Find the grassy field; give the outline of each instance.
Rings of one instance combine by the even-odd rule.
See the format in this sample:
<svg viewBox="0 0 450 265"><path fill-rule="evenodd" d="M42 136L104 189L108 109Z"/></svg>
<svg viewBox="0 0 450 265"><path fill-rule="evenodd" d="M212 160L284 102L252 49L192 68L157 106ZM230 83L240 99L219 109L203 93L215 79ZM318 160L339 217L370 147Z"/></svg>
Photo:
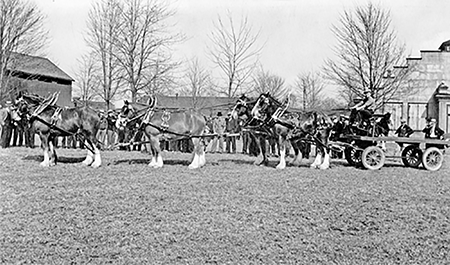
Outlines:
<svg viewBox="0 0 450 265"><path fill-rule="evenodd" d="M149 156L139 152L103 151L103 166L97 170L77 164L84 159L82 150L58 150L60 162L56 167L46 168L38 167L43 155L39 149L12 148L0 150L0 264L87 264L113 263L118 264L396 264L445 264L450 262L450 193L449 158L447 157L443 168L437 172L402 167L400 163L391 161L379 171L368 171L347 166L343 160L333 160L331 169L323 171L309 169L306 162L300 167L289 167L283 171L275 170L276 160L272 159L269 167L253 166L254 157L241 155L217 154L207 155L207 165L199 170L189 170L187 166L190 155L178 153L164 153L165 167L156 170L148 167Z"/></svg>

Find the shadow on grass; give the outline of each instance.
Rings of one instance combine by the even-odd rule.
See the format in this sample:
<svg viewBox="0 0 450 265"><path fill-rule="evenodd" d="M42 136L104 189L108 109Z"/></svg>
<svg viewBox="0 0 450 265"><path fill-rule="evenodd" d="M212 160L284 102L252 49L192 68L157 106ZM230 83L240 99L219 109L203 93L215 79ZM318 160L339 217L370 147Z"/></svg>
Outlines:
<svg viewBox="0 0 450 265"><path fill-rule="evenodd" d="M151 161L151 159L126 159L122 160L118 160L111 163L112 165L129 164L149 164ZM188 166L190 163L190 161L181 159L166 159L168 160L163 160L165 166L166 165L181 165Z"/></svg>
<svg viewBox="0 0 450 265"><path fill-rule="evenodd" d="M223 162L233 163L239 165L252 165L271 168L277 168L275 167L279 164L279 160L273 160L269 161L266 165L256 165L255 162L256 158L255 160L249 160L231 159L221 159L217 161L220 162L218 163ZM309 168L310 166L310 162L303 162L298 165L294 165L287 161L286 167L306 168Z"/></svg>
<svg viewBox="0 0 450 265"><path fill-rule="evenodd" d="M254 164L254 161L247 160L233 159L220 159L219 158L218 163L222 162L226 162L233 163L241 165L249 165Z"/></svg>
<svg viewBox="0 0 450 265"><path fill-rule="evenodd" d="M398 159L386 159L386 160L382 168L409 168L421 170L426 170L422 165L417 168L413 167L407 167ZM331 160L331 165L354 168L357 169L363 170L367 170L361 163L357 165L351 165L345 160Z"/></svg>
<svg viewBox="0 0 450 265"><path fill-rule="evenodd" d="M70 157L58 156L57 158L57 162L60 163L65 163L70 164L81 163L83 160L84 162L85 157ZM42 162L44 159L43 155L27 155L29 156L25 156L22 160L28 160L33 161Z"/></svg>

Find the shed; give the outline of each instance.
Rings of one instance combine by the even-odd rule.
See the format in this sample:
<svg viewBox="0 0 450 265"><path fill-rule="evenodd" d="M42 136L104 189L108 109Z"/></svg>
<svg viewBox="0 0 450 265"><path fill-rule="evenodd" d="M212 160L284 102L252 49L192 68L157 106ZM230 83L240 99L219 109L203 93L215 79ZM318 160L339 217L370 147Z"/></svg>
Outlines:
<svg viewBox="0 0 450 265"><path fill-rule="evenodd" d="M44 97L59 91L60 95L58 99L57 104L61 106L72 106L72 83L74 80L66 73L47 58L17 53L12 53L10 61L7 70L11 76L10 86L15 92L24 91L37 94Z"/></svg>

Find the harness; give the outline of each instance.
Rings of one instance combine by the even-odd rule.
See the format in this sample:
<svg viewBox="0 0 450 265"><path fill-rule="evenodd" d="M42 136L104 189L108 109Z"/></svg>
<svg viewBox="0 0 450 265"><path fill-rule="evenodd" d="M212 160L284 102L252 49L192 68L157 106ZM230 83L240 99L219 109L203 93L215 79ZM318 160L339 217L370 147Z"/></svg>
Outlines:
<svg viewBox="0 0 450 265"><path fill-rule="evenodd" d="M55 105L59 95L59 92L57 92L53 94L47 99L44 99L43 103L38 103L37 102L38 106L29 117L30 123L32 120L36 120L47 126L52 130L58 131L64 135L70 136L74 136L78 140L83 142L86 140L83 134L79 130L74 133L68 131L61 128L56 125L59 120L62 120L62 115L63 108ZM55 109L54 112L50 118L50 121L43 119L40 115L44 110L52 105ZM93 142L91 147L89 144L85 145L86 149L93 153L95 152L94 149Z"/></svg>
<svg viewBox="0 0 450 265"><path fill-rule="evenodd" d="M57 107L54 112L54 113L51 118L51 123L52 125L56 125L57 121L62 119L61 112L62 112L62 108L61 107Z"/></svg>
<svg viewBox="0 0 450 265"><path fill-rule="evenodd" d="M298 139L298 141L307 142L313 142L318 144L322 147L329 149L329 147L323 143L318 137L318 132L332 128L332 124L327 123L325 119L320 119L312 131L307 131L300 127L295 122L289 121L282 119L282 116L287 113L287 110L289 106L289 100L284 104L280 103L273 98L269 95L267 98L273 101L279 106L271 116L269 120L263 120L262 126L270 127L272 122L283 126L290 130L289 135L286 139L290 141Z"/></svg>

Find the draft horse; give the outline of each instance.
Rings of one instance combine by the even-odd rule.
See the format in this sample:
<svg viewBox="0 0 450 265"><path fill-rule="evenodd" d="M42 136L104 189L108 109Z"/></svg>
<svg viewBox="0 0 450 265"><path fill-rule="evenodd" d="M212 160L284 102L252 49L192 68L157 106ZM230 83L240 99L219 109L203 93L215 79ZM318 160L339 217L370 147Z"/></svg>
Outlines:
<svg viewBox="0 0 450 265"><path fill-rule="evenodd" d="M317 153L315 161L309 166L313 168L325 169L329 168L330 162L330 157L328 147L328 141L333 124L330 118L323 112L314 110L308 111L299 111L291 112L287 111L288 107L288 103L282 103L270 95L270 93L262 93L259 97L255 105L252 110L252 115L258 119L262 120L268 126L272 128L273 133L278 139L280 150L280 161L276 168L283 169L287 166L285 157L287 148L289 141L294 151L295 155L292 161L292 165L298 165L302 158L301 154L305 144L310 143L314 143L316 147Z"/></svg>
<svg viewBox="0 0 450 265"><path fill-rule="evenodd" d="M242 95L236 102L232 109L231 114L231 118L243 123L242 126L242 130L246 130L255 143L258 150L258 157L254 164L257 165L267 165L268 163L267 153L266 146L266 141L267 137L273 137L273 133L271 129L259 119L257 119L252 115L252 110L255 105L257 101L244 95Z"/></svg>
<svg viewBox="0 0 450 265"><path fill-rule="evenodd" d="M100 124L100 118L96 111L86 106L70 108L61 108L55 105L59 93L55 93L46 99L35 95L24 94L16 101L17 110L21 116L26 115L34 128L35 132L39 135L44 153L44 159L39 165L46 167L57 165L57 155L53 143L56 137L61 136L74 136L84 141L87 151L87 155L85 159L82 163L87 166L97 168L101 166L102 162L100 152L97 146L97 141L96 137Z"/></svg>
<svg viewBox="0 0 450 265"><path fill-rule="evenodd" d="M163 165L163 160L161 154L160 141L165 140L170 141L191 138L194 145L193 157L191 162L188 167L192 169L203 167L206 163L204 147L205 147L202 137L207 129L206 126L206 118L199 113L193 110L167 110L156 107L156 98L151 98L148 106L144 106L140 104L132 103L124 104L120 112L116 125L121 126L127 126L141 116L142 120L139 126L139 130L143 130L149 140L152 157L149 166L160 169Z"/></svg>

